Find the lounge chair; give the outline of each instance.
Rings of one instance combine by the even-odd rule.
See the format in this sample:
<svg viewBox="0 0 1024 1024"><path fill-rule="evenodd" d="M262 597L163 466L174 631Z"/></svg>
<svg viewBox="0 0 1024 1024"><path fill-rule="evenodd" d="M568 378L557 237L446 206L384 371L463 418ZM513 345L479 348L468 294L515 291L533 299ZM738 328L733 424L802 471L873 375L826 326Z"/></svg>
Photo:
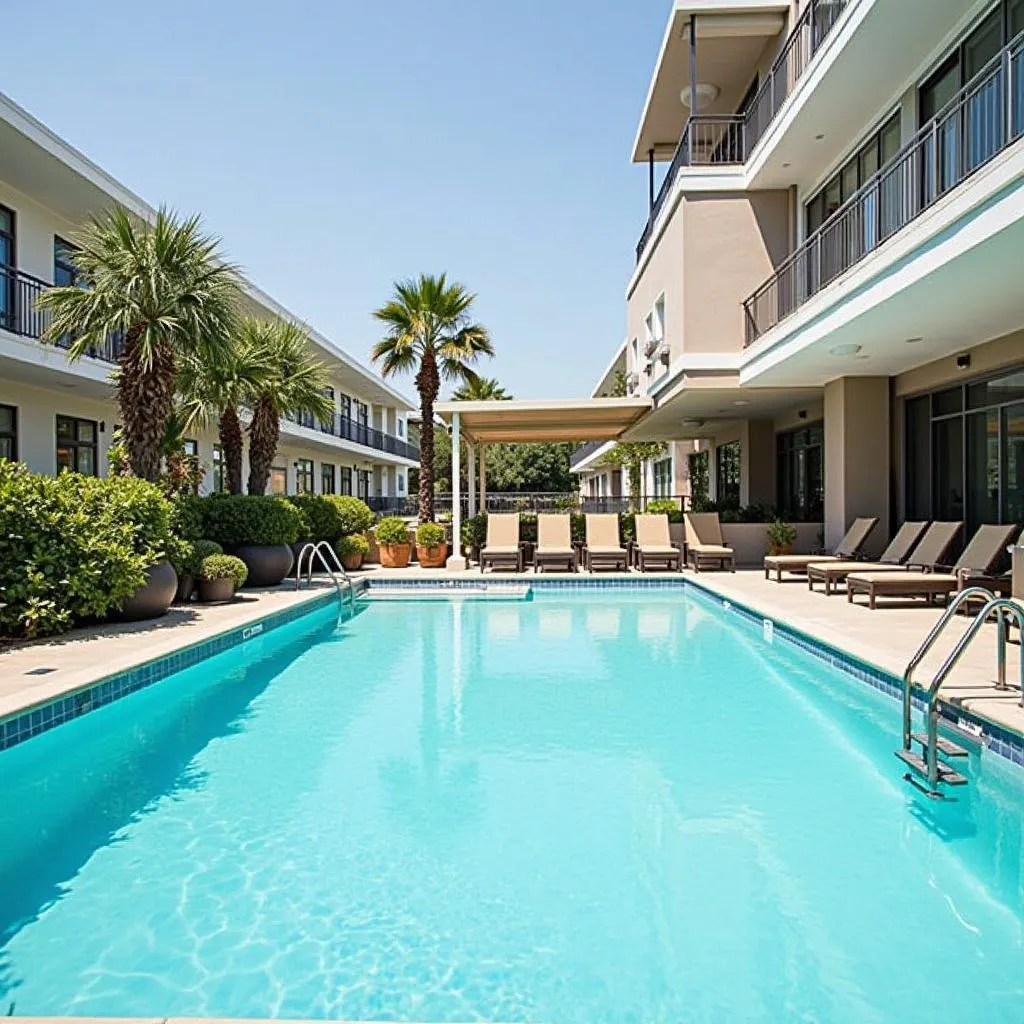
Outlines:
<svg viewBox="0 0 1024 1024"><path fill-rule="evenodd" d="M849 572L903 570L912 550L928 527L927 522L904 522L877 562L837 561L813 562L807 566L808 588L813 591L815 582L823 583L826 596L835 591L837 584L844 581ZM937 523L935 527L953 527L945 547L934 561L941 560L961 524Z"/></svg>
<svg viewBox="0 0 1024 1024"><path fill-rule="evenodd" d="M586 517L586 546L584 552L584 565L589 572L599 567L621 568L624 572L627 568L628 553L621 545L619 537L619 518L617 514L604 513L600 514L588 513Z"/></svg>
<svg viewBox="0 0 1024 1024"><path fill-rule="evenodd" d="M485 545L480 552L480 567L482 571L489 565L494 569L500 565L513 567L517 572L522 572L524 564L523 553L519 535L519 513L489 513L487 519L487 532Z"/></svg>
<svg viewBox="0 0 1024 1024"><path fill-rule="evenodd" d="M636 545L634 552L635 563L641 572L646 572L651 565L663 566L665 570L680 569L681 553L678 547L671 544L668 515L664 513L658 514L639 514L635 515Z"/></svg>
<svg viewBox="0 0 1024 1024"><path fill-rule="evenodd" d="M734 570L734 550L724 544L718 513L686 513L684 517L687 557L695 572L699 572L703 565L717 563L719 568Z"/></svg>
<svg viewBox="0 0 1024 1024"><path fill-rule="evenodd" d="M868 597L869 608L875 609L877 596L902 597L923 596L930 604L937 595L947 599L950 593L970 583L971 576L988 576L1017 530L1017 525L981 525L949 572L910 571L903 573L877 572L852 573L847 576L847 599L852 602L855 594L864 592Z"/></svg>
<svg viewBox="0 0 1024 1024"><path fill-rule="evenodd" d="M539 513L537 518L538 528L538 540L534 553L535 571L539 572L547 565L562 567L571 572L575 572L577 568L577 557L571 541L571 520L568 514Z"/></svg>
<svg viewBox="0 0 1024 1024"><path fill-rule="evenodd" d="M764 562L765 579L769 579L773 570L776 574L776 581L782 583L782 573L804 574L809 564L833 561L849 561L855 559L868 536L877 524L877 517L862 517L856 519L831 555L770 555L765 557Z"/></svg>

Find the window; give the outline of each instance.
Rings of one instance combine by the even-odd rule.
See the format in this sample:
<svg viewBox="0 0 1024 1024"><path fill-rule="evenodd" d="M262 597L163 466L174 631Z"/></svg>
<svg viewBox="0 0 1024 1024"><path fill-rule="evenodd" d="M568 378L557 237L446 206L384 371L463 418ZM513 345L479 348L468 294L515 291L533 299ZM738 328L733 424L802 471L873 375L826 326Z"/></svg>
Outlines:
<svg viewBox="0 0 1024 1024"><path fill-rule="evenodd" d="M349 421L352 417L352 401L350 397L346 395L340 395L338 402L340 415Z"/></svg>
<svg viewBox="0 0 1024 1024"><path fill-rule="evenodd" d="M15 216L13 211L0 205L0 325L9 329L14 329L15 301L15 280L14 276L15 264Z"/></svg>
<svg viewBox="0 0 1024 1024"><path fill-rule="evenodd" d="M72 255L75 250L75 246L56 235L54 241L54 266L53 279L55 285L67 287L74 286L77 278L77 271L72 260Z"/></svg>
<svg viewBox="0 0 1024 1024"><path fill-rule="evenodd" d="M705 450L688 455L688 472L690 483L690 492L691 504L701 505L709 500L709 452Z"/></svg>
<svg viewBox="0 0 1024 1024"><path fill-rule="evenodd" d="M398 419L396 425L397 429L397 433L399 437L404 437L405 433L405 424L402 419Z"/></svg>
<svg viewBox="0 0 1024 1024"><path fill-rule="evenodd" d="M334 464L328 463L321 463L321 493L327 495L331 495L335 494L336 484L336 470Z"/></svg>
<svg viewBox="0 0 1024 1024"><path fill-rule="evenodd" d="M97 441L98 435L97 422L59 415L56 418L56 459L58 472L71 471L93 476L98 475Z"/></svg>
<svg viewBox="0 0 1024 1024"><path fill-rule="evenodd" d="M776 502L780 515L791 521L821 522L824 512L824 433L822 424L817 424L776 435L777 465L777 489Z"/></svg>
<svg viewBox="0 0 1024 1024"><path fill-rule="evenodd" d="M274 495L285 495L287 492L287 466L272 466L270 472L270 493Z"/></svg>
<svg viewBox="0 0 1024 1024"><path fill-rule="evenodd" d="M673 478L671 457L656 461L653 466L654 497L666 497L672 495Z"/></svg>
<svg viewBox="0 0 1024 1024"><path fill-rule="evenodd" d="M314 464L312 459L298 459L296 462L296 476L295 493L300 494L309 494L314 492Z"/></svg>
<svg viewBox="0 0 1024 1024"><path fill-rule="evenodd" d="M369 471L361 470L356 470L356 485L357 487L356 496L365 501L370 497L370 475Z"/></svg>
<svg viewBox="0 0 1024 1024"><path fill-rule="evenodd" d="M223 492L227 490L226 468L224 458L223 450L221 444L214 444L212 450L212 460L213 492Z"/></svg>
<svg viewBox="0 0 1024 1024"><path fill-rule="evenodd" d="M340 467L340 494L344 495L351 496L353 492L352 485L352 469L348 467Z"/></svg>
<svg viewBox="0 0 1024 1024"><path fill-rule="evenodd" d="M6 459L12 461L17 460L17 409L11 406L0 405L0 459Z"/></svg>
<svg viewBox="0 0 1024 1024"><path fill-rule="evenodd" d="M397 493L400 495L404 495L406 482L404 475L397 475Z"/></svg>
<svg viewBox="0 0 1024 1024"><path fill-rule="evenodd" d="M185 439L182 443L182 449L185 455L195 458L198 458L198 441L190 439Z"/></svg>
<svg viewBox="0 0 1024 1024"><path fill-rule="evenodd" d="M332 415L321 421L321 428L324 432L333 433L334 431L333 412ZM326 386L323 391L324 396L329 400L333 409L335 402L335 392L334 388L330 386Z"/></svg>
<svg viewBox="0 0 1024 1024"><path fill-rule="evenodd" d="M741 447L739 440L716 446L715 460L716 464L716 502L720 508L738 508L740 501L740 469Z"/></svg>

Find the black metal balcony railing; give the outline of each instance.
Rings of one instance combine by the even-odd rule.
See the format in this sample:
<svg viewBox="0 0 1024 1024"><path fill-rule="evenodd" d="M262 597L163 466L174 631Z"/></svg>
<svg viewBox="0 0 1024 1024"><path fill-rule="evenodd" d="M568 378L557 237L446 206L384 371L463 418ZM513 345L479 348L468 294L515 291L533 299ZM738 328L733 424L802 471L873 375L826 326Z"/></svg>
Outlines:
<svg viewBox="0 0 1024 1024"><path fill-rule="evenodd" d="M1024 36L1018 36L953 98L948 105L799 247L745 302L746 344L751 344L910 223L1024 134Z"/></svg>
<svg viewBox="0 0 1024 1024"><path fill-rule="evenodd" d="M743 114L721 117L694 115L685 126L679 144L652 206L636 251L638 263L649 240L656 220L681 169L685 167L744 164L762 137L844 11L855 0L812 0L800 16L759 90Z"/></svg>
<svg viewBox="0 0 1024 1024"><path fill-rule="evenodd" d="M289 415L284 418L298 425L356 443L370 448L414 461L418 461L420 456L419 448L399 438L342 415L336 413L331 421L317 421L310 417L297 417Z"/></svg>

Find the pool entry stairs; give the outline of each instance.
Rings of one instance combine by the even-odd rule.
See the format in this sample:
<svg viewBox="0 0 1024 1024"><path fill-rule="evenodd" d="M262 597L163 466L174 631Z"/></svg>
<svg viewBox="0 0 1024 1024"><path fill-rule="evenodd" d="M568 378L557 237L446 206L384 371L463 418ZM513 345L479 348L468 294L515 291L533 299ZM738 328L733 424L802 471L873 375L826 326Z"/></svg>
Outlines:
<svg viewBox="0 0 1024 1024"><path fill-rule="evenodd" d="M903 778L931 798L942 799L947 797L946 788L967 785L969 780L954 764L964 765L969 755L968 750L949 739L938 735L940 687L989 617L995 614L997 622L997 688L1006 690L1006 647L1009 621L1015 621L1024 636L1024 607L1017 601L997 597L985 587L973 586L959 592L909 662L903 676L903 747L894 754L908 769ZM925 731L914 732L912 726L914 703L914 673L960 608L972 599L984 602L966 631L944 660L927 689L921 688L925 725ZM1021 647L1021 679L1024 684L1024 643Z"/></svg>

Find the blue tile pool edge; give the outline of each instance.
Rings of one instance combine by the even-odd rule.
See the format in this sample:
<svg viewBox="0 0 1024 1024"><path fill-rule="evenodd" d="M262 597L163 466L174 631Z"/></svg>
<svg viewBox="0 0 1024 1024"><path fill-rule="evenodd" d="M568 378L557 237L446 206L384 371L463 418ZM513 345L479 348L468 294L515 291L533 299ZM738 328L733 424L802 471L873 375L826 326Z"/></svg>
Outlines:
<svg viewBox="0 0 1024 1024"><path fill-rule="evenodd" d="M209 658L294 621L339 600L334 591L326 591L304 601L189 644L169 653L104 677L0 718L0 752L63 723L72 720L193 666ZM356 593L361 592L365 587L356 582Z"/></svg>
<svg viewBox="0 0 1024 1024"><path fill-rule="evenodd" d="M497 587L526 584L538 590L608 590L623 589L646 590L683 590L691 588L726 610L741 616L760 628L767 621L772 623L773 638L782 638L786 642L896 700L902 700L902 680L890 672L820 640L794 626L720 594L702 582L689 577L625 577L603 578L597 576L557 577L532 575L496 579L480 578L437 580L363 578L363 589L373 590L374 585L405 589L429 588L453 589L478 588L482 585ZM1024 766L1024 736L970 710L939 700L941 718L951 725L962 729L965 723L982 734L977 738L984 748L1020 766ZM915 707L920 711L923 707L920 697L914 696Z"/></svg>

